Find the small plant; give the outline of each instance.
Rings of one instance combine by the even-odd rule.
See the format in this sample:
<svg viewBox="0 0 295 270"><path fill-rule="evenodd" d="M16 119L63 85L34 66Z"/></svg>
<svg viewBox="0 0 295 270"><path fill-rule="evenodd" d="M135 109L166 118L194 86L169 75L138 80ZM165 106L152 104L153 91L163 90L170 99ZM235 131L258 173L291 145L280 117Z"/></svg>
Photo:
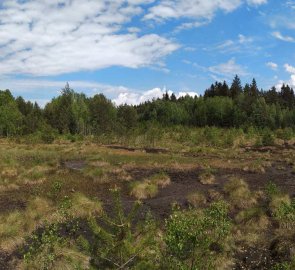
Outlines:
<svg viewBox="0 0 295 270"><path fill-rule="evenodd" d="M275 143L275 138L273 132L272 132L268 129L264 129L266 130L263 130L261 138L261 142L262 146L273 146Z"/></svg>
<svg viewBox="0 0 295 270"><path fill-rule="evenodd" d="M52 184L51 188L50 195L51 198L55 200L58 199L58 198L60 194L63 186L63 183L59 181L56 181Z"/></svg>
<svg viewBox="0 0 295 270"><path fill-rule="evenodd" d="M295 269L295 257L293 257L290 262L286 262L278 263L270 270L291 270Z"/></svg>
<svg viewBox="0 0 295 270"><path fill-rule="evenodd" d="M54 250L55 250L54 246L62 244L63 240L58 234L58 228L56 224L50 226L46 226L43 233L39 236L37 235L33 235L30 240L30 245L28 251L24 255L24 259L28 269L34 267L34 259L38 258L39 269L46 270L52 269L52 267L57 258Z"/></svg>
<svg viewBox="0 0 295 270"><path fill-rule="evenodd" d="M119 189L112 190L114 204L114 211L113 215L108 215L104 213L98 222L94 217L89 217L89 225L94 237L94 243L90 244L85 238L81 237L79 239L80 246L88 251L91 257L90 263L93 269L129 269L133 267L136 269L148 269L154 265L153 263L156 253L152 252L155 248L155 225L151 217L148 215L144 223L140 224L135 222L135 221L140 205L139 201L135 203L130 213L126 214L125 215L120 197ZM143 265L146 265L146 268L139 268Z"/></svg>
<svg viewBox="0 0 295 270"><path fill-rule="evenodd" d="M265 189L266 191L266 195L270 198L271 198L280 194L281 194L281 192L277 185L271 181L269 182L268 183Z"/></svg>
<svg viewBox="0 0 295 270"><path fill-rule="evenodd" d="M167 247L165 258L166 267L173 269L214 269L216 256L218 252L213 250L213 246L218 246L220 251L222 250L223 244L228 235L229 235L231 223L227 216L227 205L223 202L217 202L219 203L214 203L208 208L201 212L195 210L183 211L179 209L174 209L173 214L166 220L164 240Z"/></svg>
<svg viewBox="0 0 295 270"><path fill-rule="evenodd" d="M291 224L292 226L293 227L295 223L295 200L292 200L290 203L283 201L281 203L274 212L274 215L277 220L282 224L280 225L288 226L288 224Z"/></svg>

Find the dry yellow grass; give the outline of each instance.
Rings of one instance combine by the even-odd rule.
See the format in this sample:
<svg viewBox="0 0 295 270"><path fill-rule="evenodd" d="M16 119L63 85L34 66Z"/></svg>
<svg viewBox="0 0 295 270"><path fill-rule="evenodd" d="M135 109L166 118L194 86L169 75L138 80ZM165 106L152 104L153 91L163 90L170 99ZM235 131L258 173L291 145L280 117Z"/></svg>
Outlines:
<svg viewBox="0 0 295 270"><path fill-rule="evenodd" d="M187 196L187 201L189 204L190 205L196 208L205 206L207 201L205 195L199 192L195 192L190 194Z"/></svg>
<svg viewBox="0 0 295 270"><path fill-rule="evenodd" d="M242 209L243 209L254 206L257 202L255 195L250 192L248 185L243 179L238 179L240 178L232 177L224 186L224 190L227 195L228 195L230 204L232 207L236 207Z"/></svg>
<svg viewBox="0 0 295 270"><path fill-rule="evenodd" d="M206 171L202 173L201 174L199 177L200 181L203 185L212 185L216 183L216 181L215 176L210 172Z"/></svg>
<svg viewBox="0 0 295 270"><path fill-rule="evenodd" d="M152 198L156 196L158 192L158 186L150 181L151 180L146 180L142 182L135 182L132 187L130 194L132 196L140 200L150 198Z"/></svg>

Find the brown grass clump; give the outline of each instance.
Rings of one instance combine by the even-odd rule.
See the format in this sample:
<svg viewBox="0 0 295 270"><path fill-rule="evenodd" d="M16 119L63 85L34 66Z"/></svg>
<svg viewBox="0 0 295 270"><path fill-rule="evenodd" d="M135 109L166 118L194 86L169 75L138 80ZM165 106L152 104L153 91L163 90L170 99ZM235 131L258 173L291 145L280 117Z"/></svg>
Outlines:
<svg viewBox="0 0 295 270"><path fill-rule="evenodd" d="M171 184L171 180L169 176L166 173L162 172L163 173L159 173L154 175L150 178L151 181L159 187L162 188L164 188Z"/></svg>
<svg viewBox="0 0 295 270"><path fill-rule="evenodd" d="M32 260L27 262L23 261L19 263L17 269L30 270L48 269L48 253L54 254L55 260L50 263L50 269L55 270L81 269L89 269L89 262L90 258L77 250L73 249L69 243L67 246L58 244L52 245L52 249L48 250L49 247L46 248Z"/></svg>
<svg viewBox="0 0 295 270"><path fill-rule="evenodd" d="M213 189L209 189L211 190L208 190L208 195L210 200L213 201L218 201L223 199L223 195L219 192Z"/></svg>
<svg viewBox="0 0 295 270"><path fill-rule="evenodd" d="M271 200L269 204L269 208L273 214L280 208L283 204L290 205L291 201L289 195L285 194L277 194L271 198Z"/></svg>
<svg viewBox="0 0 295 270"><path fill-rule="evenodd" d="M262 208L257 207L253 207L248 209L240 211L237 215L236 214L235 221L239 224L243 224L247 226L251 226L257 230L266 230L270 223L269 219L264 212Z"/></svg>
<svg viewBox="0 0 295 270"><path fill-rule="evenodd" d="M18 170L15 168L4 168L3 170L2 168L1 175L4 178L14 178L18 176Z"/></svg>
<svg viewBox="0 0 295 270"><path fill-rule="evenodd" d="M243 168L243 171L253 173L260 173L264 174L266 171L264 165L259 162L255 162L251 163Z"/></svg>
<svg viewBox="0 0 295 270"><path fill-rule="evenodd" d="M235 241L242 242L247 245L253 247L260 244L265 243L266 232L269 227L271 223L269 218L264 212L262 208L257 207L253 207L241 211L236 215L234 219L236 223L233 234Z"/></svg>
<svg viewBox="0 0 295 270"><path fill-rule="evenodd" d="M23 241L24 237L28 235L45 221L45 218L49 216L53 212L53 208L50 202L40 197L36 197L36 198L30 201L25 211L14 211L8 214L0 216L0 249L10 251L12 250Z"/></svg>
<svg viewBox="0 0 295 270"><path fill-rule="evenodd" d="M92 178L95 182L100 184L101 183L108 183L109 181L106 171L101 167L88 167L83 170L85 175L88 177Z"/></svg>
<svg viewBox="0 0 295 270"><path fill-rule="evenodd" d="M228 195L231 206L243 209L250 207L256 204L258 202L257 201L254 195L250 191L248 185L243 179L238 179L240 178L232 177L224 186L224 190L227 195Z"/></svg>
<svg viewBox="0 0 295 270"><path fill-rule="evenodd" d="M140 200L150 198L152 198L156 196L158 192L158 187L154 182L153 184L150 180L146 180L143 182L135 182L132 187L131 193L130 194L136 198Z"/></svg>
<svg viewBox="0 0 295 270"><path fill-rule="evenodd" d="M209 171L207 171L203 172L199 177L200 181L203 185L212 185L216 183L216 180L214 175Z"/></svg>
<svg viewBox="0 0 295 270"><path fill-rule="evenodd" d="M205 206L207 201L205 195L199 192L195 192L190 194L187 196L187 202L193 207L198 208L196 207L201 207Z"/></svg>
<svg viewBox="0 0 295 270"><path fill-rule="evenodd" d="M154 175L147 179L142 182L136 182L132 184L131 191L131 195L140 200L143 199L151 198L155 197L158 193L158 188L164 188L171 184L171 182L170 178L166 173L162 172Z"/></svg>
<svg viewBox="0 0 295 270"><path fill-rule="evenodd" d="M72 198L72 206L70 210L71 214L76 217L86 217L94 215L98 215L102 213L103 210L101 202L95 200L91 200L84 195L80 193L75 193Z"/></svg>
<svg viewBox="0 0 295 270"><path fill-rule="evenodd" d="M132 176L126 172L127 171L121 168L115 168L117 169L113 169L111 172L116 175L116 177L120 180L128 182L132 180Z"/></svg>

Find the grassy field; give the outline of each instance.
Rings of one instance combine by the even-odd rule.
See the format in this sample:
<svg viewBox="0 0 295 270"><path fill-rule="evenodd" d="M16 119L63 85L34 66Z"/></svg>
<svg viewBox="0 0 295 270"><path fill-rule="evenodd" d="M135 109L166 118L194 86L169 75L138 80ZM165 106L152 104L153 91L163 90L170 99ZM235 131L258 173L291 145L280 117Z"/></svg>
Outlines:
<svg viewBox="0 0 295 270"><path fill-rule="evenodd" d="M171 269L168 262L163 263L163 259L168 253L172 261L177 258L178 269L199 269L203 256L215 259L208 269L292 269L292 261L295 254L295 203L293 199L295 192L295 150L294 141L269 147L255 145L250 143L234 144L229 147L203 146L175 143L173 147L164 139L165 144L147 148L136 146L132 148L115 145L103 145L90 141L70 142L61 140L49 145L21 143L5 140L0 141L0 269ZM98 219L108 220L109 227L114 224L106 217L117 218L113 215L118 210L120 221L126 213L130 212L140 199L140 210L136 215L135 220L144 221L147 213L152 216L155 223L153 239L156 243L149 245L139 237L132 240L132 245L145 243L146 248L137 252L129 247L131 265L115 263L101 268L92 268L96 261L93 254L99 258L104 254L97 245L95 254L92 247L85 248L93 243L97 231L108 230L108 225L102 224ZM199 258L198 264L186 253L184 257L171 248L170 225L174 224L173 215L179 212L179 219L194 224L200 219L208 220L206 214L216 204L221 202L227 207L226 218L230 224L228 232L222 239L222 245L214 238L204 254L195 245L192 249L194 258ZM111 190L120 190L122 213L116 208ZM135 264L135 257L146 264Z"/></svg>

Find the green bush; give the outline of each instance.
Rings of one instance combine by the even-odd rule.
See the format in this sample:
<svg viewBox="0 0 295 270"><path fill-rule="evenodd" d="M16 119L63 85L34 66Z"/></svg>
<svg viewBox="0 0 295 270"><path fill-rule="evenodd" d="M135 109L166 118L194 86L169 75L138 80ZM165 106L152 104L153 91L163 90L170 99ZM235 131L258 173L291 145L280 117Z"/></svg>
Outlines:
<svg viewBox="0 0 295 270"><path fill-rule="evenodd" d="M214 269L215 254L219 251L214 252L213 246L218 246L221 253L223 248L223 244L230 231L230 221L227 216L227 205L223 202L217 202L219 203L214 203L207 209L201 212L195 210L181 211L178 209L174 210L173 213L168 220L166 220L164 240L167 248L164 263L169 266L170 269ZM176 264L178 268L174 268Z"/></svg>

